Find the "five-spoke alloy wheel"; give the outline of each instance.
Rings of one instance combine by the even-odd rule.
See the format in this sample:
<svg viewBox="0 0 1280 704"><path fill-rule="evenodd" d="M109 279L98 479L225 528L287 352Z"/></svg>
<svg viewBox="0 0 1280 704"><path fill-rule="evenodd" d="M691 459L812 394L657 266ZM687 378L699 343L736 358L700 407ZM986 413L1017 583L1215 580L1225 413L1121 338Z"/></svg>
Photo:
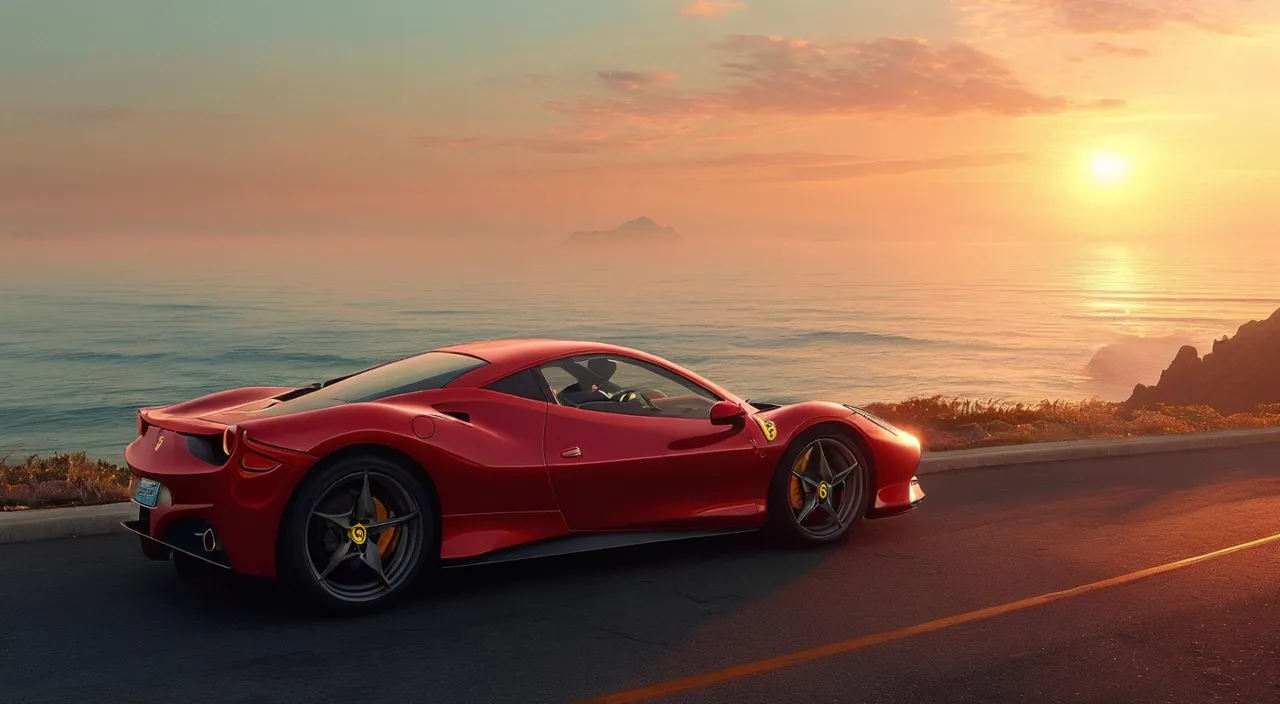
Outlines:
<svg viewBox="0 0 1280 704"><path fill-rule="evenodd" d="M385 605L401 595L414 582L435 553L435 523L431 501L418 478L399 464L377 456L346 457L306 477L282 521L279 551L281 577L322 606L339 611L358 611Z"/></svg>
<svg viewBox="0 0 1280 704"><path fill-rule="evenodd" d="M819 428L805 433L795 439L782 458L776 471L769 498L771 517L775 530L787 537L810 543L826 543L841 539L848 534L853 525L865 515L870 499L869 483L870 469L862 452L848 436L838 431Z"/></svg>

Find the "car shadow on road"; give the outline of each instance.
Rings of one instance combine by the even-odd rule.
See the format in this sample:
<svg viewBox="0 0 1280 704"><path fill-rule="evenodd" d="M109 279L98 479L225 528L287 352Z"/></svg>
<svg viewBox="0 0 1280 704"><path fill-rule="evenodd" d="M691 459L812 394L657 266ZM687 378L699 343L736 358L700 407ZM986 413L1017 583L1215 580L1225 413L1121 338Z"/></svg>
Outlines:
<svg viewBox="0 0 1280 704"><path fill-rule="evenodd" d="M746 599L765 594L811 571L834 552L853 546L874 544L876 537L863 533L829 546L794 546L758 532L683 540L491 564L435 569L398 603L387 610L364 617L408 619L437 614L442 608L456 614L475 607L491 613L495 606L528 604L555 595L561 599L648 589L657 585L694 592L709 585L732 582L734 595ZM241 621L260 625L312 620L326 615L295 599L280 584L216 570L198 581L176 585L156 585L156 597L173 601L171 606L198 608L212 621Z"/></svg>
<svg viewBox="0 0 1280 704"><path fill-rule="evenodd" d="M254 691L265 701L315 701L331 698L336 688L358 685L362 696L413 701L429 691L433 702L560 702L626 685L653 673L743 613L754 613L821 575L828 561L884 549L883 542L903 539L889 531L860 528L847 542L814 548L792 548L755 534L708 538L441 571L393 608L355 618L324 618L304 606L276 583L217 573L195 582L178 581L170 564L139 559L134 542L121 535L62 542L59 563L23 573L9 586L17 593L38 595L25 615L0 636L0 648L33 653L93 653L73 667L54 657L12 667L0 663L0 679L47 701L90 701L90 692L129 691L131 702L173 701L172 681L196 685L209 700L232 701ZM165 680L140 683L130 674L139 650L146 650L148 666L167 673ZM37 565L48 545L13 551L14 564ZM111 634L112 648L87 647L83 633Z"/></svg>

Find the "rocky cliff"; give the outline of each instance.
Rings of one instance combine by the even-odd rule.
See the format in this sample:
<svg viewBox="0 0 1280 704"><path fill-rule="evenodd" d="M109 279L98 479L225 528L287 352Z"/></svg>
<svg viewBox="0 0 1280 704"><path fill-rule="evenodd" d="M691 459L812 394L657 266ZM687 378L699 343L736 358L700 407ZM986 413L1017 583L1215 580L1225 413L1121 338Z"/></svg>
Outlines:
<svg viewBox="0 0 1280 704"><path fill-rule="evenodd" d="M1259 404L1280 404L1280 309L1264 320L1248 322L1240 327L1234 337L1224 337L1214 342L1212 351L1201 358L1193 346L1182 346L1155 386L1137 385L1126 404L1136 407L1159 403L1174 405L1209 405L1223 415L1253 411Z"/></svg>

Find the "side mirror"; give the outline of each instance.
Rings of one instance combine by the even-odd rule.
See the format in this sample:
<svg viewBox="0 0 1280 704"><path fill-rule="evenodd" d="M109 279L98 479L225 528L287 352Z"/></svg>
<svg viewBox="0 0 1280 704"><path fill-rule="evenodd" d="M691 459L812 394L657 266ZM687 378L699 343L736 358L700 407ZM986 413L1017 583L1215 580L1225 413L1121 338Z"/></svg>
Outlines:
<svg viewBox="0 0 1280 704"><path fill-rule="evenodd" d="M720 401L713 405L710 410L710 420L713 425L734 425L743 420L747 415L745 409L738 405L729 401Z"/></svg>

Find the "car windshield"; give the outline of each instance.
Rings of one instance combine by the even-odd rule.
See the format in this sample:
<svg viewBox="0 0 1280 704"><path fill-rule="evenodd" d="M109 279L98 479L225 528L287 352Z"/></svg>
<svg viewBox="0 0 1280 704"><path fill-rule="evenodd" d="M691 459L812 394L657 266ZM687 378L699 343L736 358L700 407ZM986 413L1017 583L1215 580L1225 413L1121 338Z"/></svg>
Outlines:
<svg viewBox="0 0 1280 704"><path fill-rule="evenodd" d="M417 391L442 388L468 372L488 364L483 360L463 354L433 351L370 368L322 385L314 385L309 391L268 408L262 415L267 416L310 410L342 403L366 402Z"/></svg>

